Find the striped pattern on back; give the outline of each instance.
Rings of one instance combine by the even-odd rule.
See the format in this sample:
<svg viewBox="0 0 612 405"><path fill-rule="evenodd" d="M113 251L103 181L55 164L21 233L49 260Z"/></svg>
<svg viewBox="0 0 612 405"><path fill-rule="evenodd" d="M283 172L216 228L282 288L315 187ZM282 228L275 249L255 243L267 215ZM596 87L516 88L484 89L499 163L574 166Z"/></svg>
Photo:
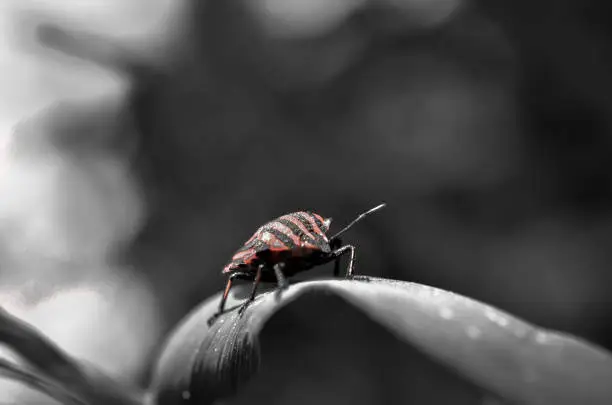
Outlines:
<svg viewBox="0 0 612 405"><path fill-rule="evenodd" d="M232 260L223 268L223 273L228 273L237 270L244 266L248 268L259 252L267 250L278 251L294 250L300 252L311 250L329 251L329 242L325 234L328 230L330 220L325 221L320 215L309 211L299 211L282 216L261 226L241 248L233 255Z"/></svg>

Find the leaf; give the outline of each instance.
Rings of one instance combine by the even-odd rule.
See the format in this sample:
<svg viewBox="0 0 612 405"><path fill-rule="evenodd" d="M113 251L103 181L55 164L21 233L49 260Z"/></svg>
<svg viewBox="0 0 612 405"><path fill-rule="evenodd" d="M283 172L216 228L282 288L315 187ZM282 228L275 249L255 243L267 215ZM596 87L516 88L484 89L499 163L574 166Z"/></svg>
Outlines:
<svg viewBox="0 0 612 405"><path fill-rule="evenodd" d="M78 397L67 391L62 387L50 381L46 378L21 366L0 358L0 376L12 380L20 382L25 386L54 399L61 404L70 405L82 405L84 404Z"/></svg>
<svg viewBox="0 0 612 405"><path fill-rule="evenodd" d="M540 404L612 404L612 356L606 351L580 339L560 333L544 330L485 304L450 292L419 284L382 279L371 278L369 282L354 280L320 280L296 283L283 293L279 302L271 291L259 295L241 317L229 303L228 310L209 328L206 320L216 311L219 295L211 297L192 312L169 338L161 354L155 372L151 391L159 405L182 403L208 404L218 399L234 395L257 372L260 361L259 336L267 322L284 307L299 307L301 302L310 302L310 313L315 307L307 297L312 296L320 300L329 295L338 297L393 333L403 343L403 350L416 350L492 396L511 403ZM232 300L243 298L249 286L236 286Z"/></svg>
<svg viewBox="0 0 612 405"><path fill-rule="evenodd" d="M80 362L72 358L33 327L0 308L0 342L14 350L32 368L5 361L0 361L0 374L23 383L66 404L117 405L142 405L145 396L135 388L121 385L88 363Z"/></svg>

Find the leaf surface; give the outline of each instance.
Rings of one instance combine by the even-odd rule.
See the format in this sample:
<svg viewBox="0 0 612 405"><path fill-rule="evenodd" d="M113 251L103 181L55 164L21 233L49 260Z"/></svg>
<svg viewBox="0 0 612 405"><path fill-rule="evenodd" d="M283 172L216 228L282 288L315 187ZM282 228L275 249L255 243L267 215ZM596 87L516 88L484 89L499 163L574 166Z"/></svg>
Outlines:
<svg viewBox="0 0 612 405"><path fill-rule="evenodd" d="M281 308L299 305L308 296L336 295L391 332L406 345L406 350L416 350L487 392L510 403L541 404L612 404L612 357L609 352L576 337L536 327L496 308L451 292L419 284L370 277L370 281L337 279L308 281L294 284L279 297L271 291L260 294L241 317L236 308L249 290L249 286L236 287L225 313L209 328L206 321L216 311L219 295L210 298L193 311L170 337L157 364L153 386L158 404L191 403L205 404L233 395L257 372L260 361L259 335L265 325Z"/></svg>

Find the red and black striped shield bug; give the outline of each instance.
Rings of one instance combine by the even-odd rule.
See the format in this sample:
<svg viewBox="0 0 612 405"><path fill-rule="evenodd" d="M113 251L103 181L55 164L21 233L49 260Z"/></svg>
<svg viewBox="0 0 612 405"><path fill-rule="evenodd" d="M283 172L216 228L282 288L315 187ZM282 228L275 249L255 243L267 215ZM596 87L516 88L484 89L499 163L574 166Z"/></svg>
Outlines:
<svg viewBox="0 0 612 405"><path fill-rule="evenodd" d="M353 245L343 245L340 236L356 223L368 215L377 211L387 205L383 203L363 213L334 235L328 238L327 234L332 220L310 211L300 211L284 215L261 226L251 237L233 256L231 260L221 272L229 277L216 314L207 321L210 325L223 312L228 295L235 279L253 281L250 297L240 309L241 313L254 300L259 282L277 282L279 292L289 286L286 278L303 271L334 261L334 276L338 278L340 267L340 258L347 253L350 255L346 275L347 279L353 277L355 250Z"/></svg>

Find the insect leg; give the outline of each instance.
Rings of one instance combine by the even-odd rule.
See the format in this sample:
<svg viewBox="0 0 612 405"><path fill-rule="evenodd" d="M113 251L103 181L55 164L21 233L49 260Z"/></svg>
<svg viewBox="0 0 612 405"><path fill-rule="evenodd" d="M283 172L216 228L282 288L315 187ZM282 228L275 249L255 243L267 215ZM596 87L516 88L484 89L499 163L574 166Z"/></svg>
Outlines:
<svg viewBox="0 0 612 405"><path fill-rule="evenodd" d="M273 268L274 272L277 279L278 287L276 291L276 300L280 299L281 294L284 289L288 288L289 284L285 277L283 273L283 269L285 265L284 263L278 263L273 266Z"/></svg>
<svg viewBox="0 0 612 405"><path fill-rule="evenodd" d="M340 257L348 252L350 252L349 264L347 270L345 277L353 277L355 250L354 246L350 245L345 245L335 250L330 253L330 259L335 260L335 264L334 275L336 275L336 267L338 267L338 274L339 272L339 263Z"/></svg>
<svg viewBox="0 0 612 405"><path fill-rule="evenodd" d="M259 285L261 280L261 276L264 265L260 264L258 267L256 275L253 284L250 296L248 300L243 304L239 310L240 314L244 312L244 311L252 301L254 301L257 289Z"/></svg>
<svg viewBox="0 0 612 405"><path fill-rule="evenodd" d="M217 317L223 313L228 296L230 291L233 284L234 279L242 275L242 273L232 273L229 277L223 294L221 298L217 312L207 321L209 326L215 321Z"/></svg>
<svg viewBox="0 0 612 405"><path fill-rule="evenodd" d="M255 279L253 285L253 286L249 300L252 301L255 299L257 288L261 280L262 271L264 267L264 265L262 264L258 266L258 267Z"/></svg>
<svg viewBox="0 0 612 405"><path fill-rule="evenodd" d="M333 276L337 278L338 276L339 278L340 270L340 256L338 256L334 258L334 267ZM330 247L332 251L342 246L342 242L339 238L335 238L330 241Z"/></svg>
<svg viewBox="0 0 612 405"><path fill-rule="evenodd" d="M285 265L284 263L278 263L273 266L273 268L274 272L277 279L279 289L284 289L288 288L288 283L283 273L283 269Z"/></svg>

